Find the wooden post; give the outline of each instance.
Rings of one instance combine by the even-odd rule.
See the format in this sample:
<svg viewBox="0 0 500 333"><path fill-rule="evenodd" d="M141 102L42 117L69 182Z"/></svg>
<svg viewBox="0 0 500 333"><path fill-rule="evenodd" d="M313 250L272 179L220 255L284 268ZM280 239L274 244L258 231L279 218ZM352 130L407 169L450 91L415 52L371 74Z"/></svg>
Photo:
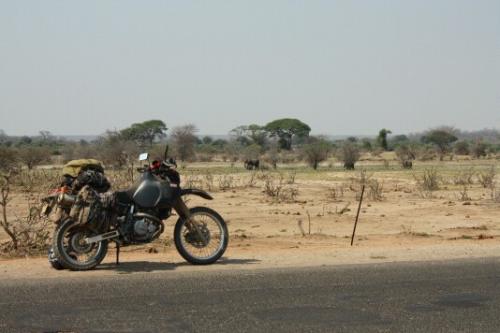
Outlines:
<svg viewBox="0 0 500 333"><path fill-rule="evenodd" d="M357 226L357 225L359 218L361 207L364 195L365 189L365 185L363 185L362 188L359 204L358 208L355 222L352 235L351 242L351 246L353 246L353 243Z"/></svg>

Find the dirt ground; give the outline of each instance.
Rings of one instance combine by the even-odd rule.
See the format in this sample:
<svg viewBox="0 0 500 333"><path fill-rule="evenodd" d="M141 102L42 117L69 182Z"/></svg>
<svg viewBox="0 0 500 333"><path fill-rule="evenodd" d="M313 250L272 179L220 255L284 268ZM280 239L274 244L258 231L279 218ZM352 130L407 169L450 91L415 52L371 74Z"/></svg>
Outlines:
<svg viewBox="0 0 500 333"><path fill-rule="evenodd" d="M395 161L366 160L359 164L356 171L346 172L334 163L325 163L318 172L301 165L280 167L280 173L269 171L252 172L219 163L192 164L180 170L184 175L183 182L187 185L200 186L210 190L216 200L206 201L193 197L188 200L188 206L205 205L215 209L226 219L230 232L229 248L220 264L201 268L183 264L172 243L172 234L175 216L166 221L166 231L159 242L145 246L126 248L122 256L122 269L113 265L114 256L111 248L104 266L90 274L132 273L136 271L151 271L169 269L221 269L294 266L310 266L375 262L429 260L498 256L500 252L500 203L492 199L492 189L483 187L479 181L479 174L498 164L497 159L476 161L460 160L445 162L417 163L413 170L402 170ZM0 271L2 278L38 276L50 276L59 272L49 270L45 258L35 257L16 259L2 257L0 261ZM360 192L361 170L365 170L369 185L377 180L378 190L367 188L353 247L350 243ZM434 168L439 175L440 189L431 193L420 190L417 180L427 168ZM22 216L26 208L22 194L15 193L10 216ZM266 194L266 189L279 186L280 176L283 196L279 198ZM457 184L461 176L472 170L472 184L464 185Z"/></svg>

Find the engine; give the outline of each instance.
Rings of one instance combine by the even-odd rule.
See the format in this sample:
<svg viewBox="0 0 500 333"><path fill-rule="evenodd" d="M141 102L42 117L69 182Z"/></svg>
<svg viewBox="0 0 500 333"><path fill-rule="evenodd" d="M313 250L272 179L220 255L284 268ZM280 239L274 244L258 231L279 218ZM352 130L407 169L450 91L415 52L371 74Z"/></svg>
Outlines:
<svg viewBox="0 0 500 333"><path fill-rule="evenodd" d="M142 218L138 220L135 220L134 225L134 240L141 241L148 241L152 239L158 230L159 228L158 224L154 221L147 218Z"/></svg>

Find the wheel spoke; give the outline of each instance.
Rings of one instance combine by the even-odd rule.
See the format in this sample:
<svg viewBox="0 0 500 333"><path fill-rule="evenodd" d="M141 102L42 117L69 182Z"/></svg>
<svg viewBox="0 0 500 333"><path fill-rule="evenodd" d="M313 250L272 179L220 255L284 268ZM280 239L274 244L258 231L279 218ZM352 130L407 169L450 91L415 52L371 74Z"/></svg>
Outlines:
<svg viewBox="0 0 500 333"><path fill-rule="evenodd" d="M182 227L181 236L181 244L186 251L193 257L197 259L208 259L214 256L219 252L223 245L224 236L223 233L223 229L218 219L207 213L200 212L192 215L191 220L196 223L200 231L207 242L206 245L204 241L200 240L197 234L193 235L193 231L189 230L185 223Z"/></svg>

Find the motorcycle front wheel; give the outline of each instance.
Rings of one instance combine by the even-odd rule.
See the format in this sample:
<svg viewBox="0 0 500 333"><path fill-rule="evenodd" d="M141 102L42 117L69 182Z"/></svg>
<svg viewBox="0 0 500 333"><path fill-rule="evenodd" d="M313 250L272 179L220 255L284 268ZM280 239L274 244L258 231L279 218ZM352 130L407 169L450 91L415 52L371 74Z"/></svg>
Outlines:
<svg viewBox="0 0 500 333"><path fill-rule="evenodd" d="M179 254L187 261L192 264L199 265L205 265L215 263L224 253L228 244L228 230L225 221L218 213L211 209L206 207L195 207L190 209L191 221L198 226L197 231L193 226L188 224L188 220L184 218L179 218L175 226L174 233L174 241Z"/></svg>
<svg viewBox="0 0 500 333"><path fill-rule="evenodd" d="M75 225L74 221L68 218L60 224L55 233L53 247L55 255L62 266L71 270L78 271L90 270L100 264L107 254L108 246L107 239L97 243L87 244L83 239L94 236L97 234L85 226Z"/></svg>

